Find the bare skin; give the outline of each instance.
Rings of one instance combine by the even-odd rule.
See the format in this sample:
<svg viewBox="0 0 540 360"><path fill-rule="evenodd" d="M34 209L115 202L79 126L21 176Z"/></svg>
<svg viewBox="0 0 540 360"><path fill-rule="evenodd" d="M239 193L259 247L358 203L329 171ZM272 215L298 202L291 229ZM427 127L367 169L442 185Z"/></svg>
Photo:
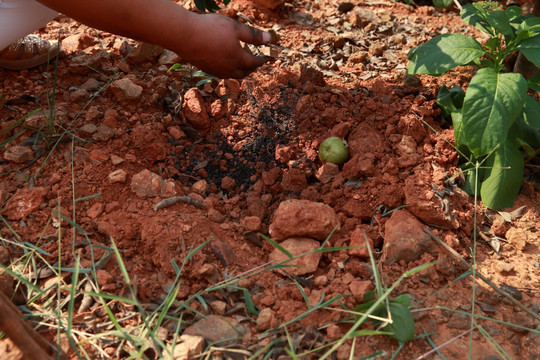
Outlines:
<svg viewBox="0 0 540 360"><path fill-rule="evenodd" d="M240 41L256 45L264 44L271 41L271 34L235 21L225 16L217 14L199 14L191 12L169 0L37 0L42 4L89 26L105 31L161 46L175 52L188 62L206 72L222 78L243 78L266 62L268 58L255 56L241 47Z"/></svg>

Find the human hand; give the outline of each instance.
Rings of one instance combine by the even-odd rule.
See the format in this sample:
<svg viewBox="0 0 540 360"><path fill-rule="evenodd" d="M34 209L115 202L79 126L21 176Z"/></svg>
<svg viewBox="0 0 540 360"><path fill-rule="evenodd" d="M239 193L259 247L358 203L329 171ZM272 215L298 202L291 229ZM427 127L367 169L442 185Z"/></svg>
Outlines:
<svg viewBox="0 0 540 360"><path fill-rule="evenodd" d="M179 50L175 50L187 61L207 73L223 78L243 78L272 58L253 55L249 50L242 48L240 41L255 45L261 45L271 42L272 34L241 23L219 14L194 14L192 33L189 39L179 39Z"/></svg>

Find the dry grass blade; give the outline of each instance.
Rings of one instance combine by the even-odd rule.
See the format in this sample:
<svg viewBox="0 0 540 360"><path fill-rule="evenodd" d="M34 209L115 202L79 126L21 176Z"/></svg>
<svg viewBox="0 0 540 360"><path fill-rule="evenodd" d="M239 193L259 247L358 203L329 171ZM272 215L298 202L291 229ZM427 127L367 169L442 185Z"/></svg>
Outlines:
<svg viewBox="0 0 540 360"><path fill-rule="evenodd" d="M476 275L483 281L492 288L500 295L506 298L521 309L534 318L540 322L540 316L526 307L512 296L506 292L502 290L496 285L491 281L481 274L476 271ZM423 229L427 234L443 248L462 263L465 266L469 269L471 268L470 264L453 249L442 241L428 229Z"/></svg>

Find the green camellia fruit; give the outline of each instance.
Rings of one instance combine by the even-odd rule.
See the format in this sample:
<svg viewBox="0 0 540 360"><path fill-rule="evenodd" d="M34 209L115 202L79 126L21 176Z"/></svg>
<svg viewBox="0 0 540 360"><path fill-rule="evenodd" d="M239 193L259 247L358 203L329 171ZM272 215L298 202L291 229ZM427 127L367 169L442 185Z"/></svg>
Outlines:
<svg viewBox="0 0 540 360"><path fill-rule="evenodd" d="M324 163L328 162L340 165L346 162L349 158L349 154L348 145L344 139L337 137L329 137L322 142L319 148L319 159Z"/></svg>

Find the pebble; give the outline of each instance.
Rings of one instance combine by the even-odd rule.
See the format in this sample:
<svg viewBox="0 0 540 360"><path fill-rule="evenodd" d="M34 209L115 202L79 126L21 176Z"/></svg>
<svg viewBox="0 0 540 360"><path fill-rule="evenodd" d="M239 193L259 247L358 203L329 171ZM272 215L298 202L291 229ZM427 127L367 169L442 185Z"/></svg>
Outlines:
<svg viewBox="0 0 540 360"><path fill-rule="evenodd" d="M408 262L417 260L421 255L427 251L433 251L434 247L433 242L429 236L423 231L425 227L420 221L406 210L398 210L393 212L390 218L385 225L384 247L382 251L382 258L385 263L389 265L398 262L402 260Z"/></svg>
<svg viewBox="0 0 540 360"><path fill-rule="evenodd" d="M295 265L295 267L287 267L283 269L287 272L294 275L299 276L315 272L317 270L322 254L321 252L314 252L316 253L311 253L291 261L289 261L283 264L284 266L291 265ZM281 246L290 253L293 257L316 250L320 247L320 243L315 240L307 238L290 238L280 243ZM288 259L288 256L278 249L274 249L269 256L269 261L276 264ZM273 270L282 273L280 269Z"/></svg>
<svg viewBox="0 0 540 360"><path fill-rule="evenodd" d="M184 332L184 334L196 336L202 336L206 341L214 343L215 342L219 342L221 346L226 346L236 342L236 340L229 340L238 338L238 332L236 322L234 319L215 315L208 315L207 317L200 320L187 328Z"/></svg>
<svg viewBox="0 0 540 360"><path fill-rule="evenodd" d="M123 79L116 80L111 83L110 88L114 95L118 101L133 101L138 99L141 97L143 88L140 86L134 83L128 78L121 78Z"/></svg>
<svg viewBox="0 0 540 360"><path fill-rule="evenodd" d="M368 280L353 280L349 285L349 289L353 295L358 301L362 300L363 297L365 293L374 289L374 286L372 282Z"/></svg>
<svg viewBox="0 0 540 360"><path fill-rule="evenodd" d="M127 175L126 171L125 171L122 169L118 169L108 174L109 181L112 183L125 183Z"/></svg>
<svg viewBox="0 0 540 360"><path fill-rule="evenodd" d="M334 229L340 230L340 223L334 210L329 206L323 203L314 202L307 200L302 200L292 199L281 202L278 208L274 213L272 223L270 224L269 233L274 240L281 240L293 237L306 237L320 240L324 240Z"/></svg>
<svg viewBox="0 0 540 360"><path fill-rule="evenodd" d="M132 176L131 190L141 198L147 198L160 196L161 197L171 197L176 195L175 187L173 182L165 180L158 175L146 169Z"/></svg>
<svg viewBox="0 0 540 360"><path fill-rule="evenodd" d="M257 232L261 230L262 225L261 218L257 216L248 216L243 218L240 225L244 230L246 232Z"/></svg>
<svg viewBox="0 0 540 360"><path fill-rule="evenodd" d="M107 141L111 139L114 135L114 130L110 127L104 124L99 124L101 125L97 126L96 132L92 135L92 138L96 141Z"/></svg>
<svg viewBox="0 0 540 360"><path fill-rule="evenodd" d="M168 348L163 351L162 356L163 360L189 360L197 357L203 352L205 344L204 338L200 336L195 336L184 334L179 337L179 338L175 344L174 348L171 348L172 345L168 345Z"/></svg>
<svg viewBox="0 0 540 360"><path fill-rule="evenodd" d="M6 149L4 153L4 159L11 162L19 164L24 163L31 161L34 157L34 153L30 147L15 145L17 146L12 146Z"/></svg>
<svg viewBox="0 0 540 360"><path fill-rule="evenodd" d="M354 247L359 247L357 248L349 249L348 253L353 256L357 256L361 258L368 259L369 257L369 251L366 244L366 237L373 252L374 246L374 242L364 230L361 226L355 229L351 234L351 237L349 246Z"/></svg>
<svg viewBox="0 0 540 360"><path fill-rule="evenodd" d="M210 126L210 119L205 106L204 100L201 93L199 89L195 88L191 88L184 94L183 112L188 122L196 129L200 131L206 131Z"/></svg>
<svg viewBox="0 0 540 360"><path fill-rule="evenodd" d="M273 320L274 322L275 316L271 308L265 308L260 311L260 312L257 318L256 323L256 329L259 331L265 331L271 328L271 327Z"/></svg>
<svg viewBox="0 0 540 360"><path fill-rule="evenodd" d="M114 165L118 165L124 162L125 160L121 157L113 154L110 156L111 162Z"/></svg>

